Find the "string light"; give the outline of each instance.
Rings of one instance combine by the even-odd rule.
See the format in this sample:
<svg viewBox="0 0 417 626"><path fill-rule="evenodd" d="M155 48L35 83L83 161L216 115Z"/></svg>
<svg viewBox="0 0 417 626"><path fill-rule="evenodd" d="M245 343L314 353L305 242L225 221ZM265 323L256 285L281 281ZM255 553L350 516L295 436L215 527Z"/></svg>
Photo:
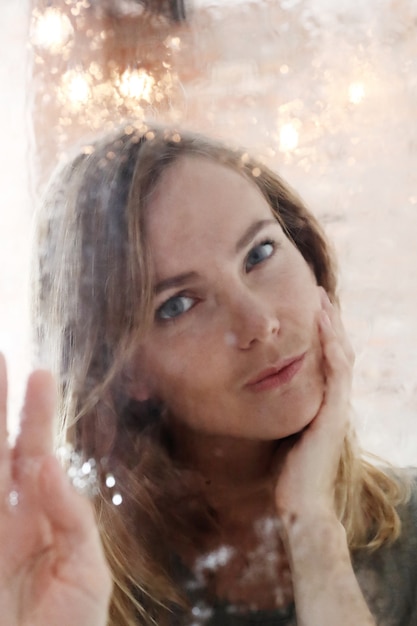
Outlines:
<svg viewBox="0 0 417 626"><path fill-rule="evenodd" d="M289 122L282 125L279 132L279 148L281 152L288 152L292 151L296 149L299 143L299 133L294 123Z"/></svg>
<svg viewBox="0 0 417 626"><path fill-rule="evenodd" d="M363 83L359 82L354 82L349 85L349 99L350 103L355 104L360 104L363 100L365 96L365 89Z"/></svg>
<svg viewBox="0 0 417 626"><path fill-rule="evenodd" d="M150 103L152 99L152 92L155 82L154 78L143 69L133 70L128 69L120 76L119 88L121 95L125 97L138 100L142 99Z"/></svg>
<svg viewBox="0 0 417 626"><path fill-rule="evenodd" d="M48 8L42 13L34 14L34 21L32 27L31 40L34 45L53 53L59 52L68 44L72 37L74 32L71 22L67 16L59 10L54 8Z"/></svg>
<svg viewBox="0 0 417 626"><path fill-rule="evenodd" d="M64 102L68 100L76 107L84 104L91 98L91 92L90 79L88 73L71 70L62 75L62 86L59 95Z"/></svg>

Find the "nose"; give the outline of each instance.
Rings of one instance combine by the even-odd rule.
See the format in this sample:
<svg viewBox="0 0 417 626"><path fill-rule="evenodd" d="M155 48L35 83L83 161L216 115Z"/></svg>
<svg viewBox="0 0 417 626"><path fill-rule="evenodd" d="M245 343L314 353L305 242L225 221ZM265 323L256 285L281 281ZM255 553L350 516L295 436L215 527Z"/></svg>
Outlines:
<svg viewBox="0 0 417 626"><path fill-rule="evenodd" d="M249 349L258 343L266 342L279 333L280 327L279 319L277 314L273 309L270 302L265 301L265 297L247 290L243 290L236 293L229 293L228 302L228 326L225 336L226 343L244 350Z"/></svg>

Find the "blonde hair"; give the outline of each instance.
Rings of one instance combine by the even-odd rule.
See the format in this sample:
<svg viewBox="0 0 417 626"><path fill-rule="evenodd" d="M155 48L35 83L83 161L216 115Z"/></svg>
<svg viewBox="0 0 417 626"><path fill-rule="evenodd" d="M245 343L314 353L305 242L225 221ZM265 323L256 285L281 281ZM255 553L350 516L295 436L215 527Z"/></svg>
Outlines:
<svg viewBox="0 0 417 626"><path fill-rule="evenodd" d="M259 188L282 227L312 268L318 284L323 286L333 301L337 303L335 262L321 227L296 194L277 175L239 150L230 149L202 137L168 129L146 128L135 131L129 126L83 151L55 175L45 199L38 230L37 252L38 258L35 284L36 320L40 349L51 358L61 388L61 432L85 457L100 460L100 492L95 499L97 517L115 585L109 621L110 626L128 626L139 623L168 623L171 612L187 605L183 594L174 581L173 556L178 541L195 542L212 524L196 479L179 470L170 458L160 421L160 407L149 402L138 402L129 397L127 381L132 347L151 321L152 283L149 268L150 253L146 233L146 208L163 172L183 155L198 155L236 170ZM352 432L345 439L336 488L336 506L351 548L376 548L398 536L401 526L395 507L407 495L397 481L362 458ZM112 473L123 502L115 507L105 478Z"/></svg>

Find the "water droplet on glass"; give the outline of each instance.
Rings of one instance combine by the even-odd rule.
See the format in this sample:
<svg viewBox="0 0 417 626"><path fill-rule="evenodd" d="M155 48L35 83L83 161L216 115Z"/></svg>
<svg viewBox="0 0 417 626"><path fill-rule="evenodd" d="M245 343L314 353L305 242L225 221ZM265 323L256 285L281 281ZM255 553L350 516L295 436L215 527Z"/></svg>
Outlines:
<svg viewBox="0 0 417 626"><path fill-rule="evenodd" d="M115 486L116 482L115 477L111 474L107 474L105 482L107 487L111 488Z"/></svg>
<svg viewBox="0 0 417 626"><path fill-rule="evenodd" d="M226 345L231 346L235 346L237 343L237 339L236 334L230 331L225 333L224 337Z"/></svg>
<svg viewBox="0 0 417 626"><path fill-rule="evenodd" d="M112 498L112 501L115 506L119 506L122 503L123 499L120 493L115 493Z"/></svg>
<svg viewBox="0 0 417 626"><path fill-rule="evenodd" d="M13 490L9 493L8 498L8 502L11 507L15 507L18 505L19 501L19 495L17 491L15 490Z"/></svg>

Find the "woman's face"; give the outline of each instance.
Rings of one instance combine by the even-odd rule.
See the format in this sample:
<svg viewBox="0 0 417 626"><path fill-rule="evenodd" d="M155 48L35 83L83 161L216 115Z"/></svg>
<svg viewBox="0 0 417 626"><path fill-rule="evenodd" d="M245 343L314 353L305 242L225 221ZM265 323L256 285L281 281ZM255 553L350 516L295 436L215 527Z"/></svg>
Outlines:
<svg viewBox="0 0 417 626"><path fill-rule="evenodd" d="M323 396L322 354L318 330L320 295L313 273L295 246L289 241L257 187L234 170L199 157L183 157L163 174L148 209L148 232L152 252L155 286L153 325L138 352L141 371L135 389L137 398L156 397L166 405L172 420L201 433L258 440L271 440L294 434L306 426L318 412Z"/></svg>

